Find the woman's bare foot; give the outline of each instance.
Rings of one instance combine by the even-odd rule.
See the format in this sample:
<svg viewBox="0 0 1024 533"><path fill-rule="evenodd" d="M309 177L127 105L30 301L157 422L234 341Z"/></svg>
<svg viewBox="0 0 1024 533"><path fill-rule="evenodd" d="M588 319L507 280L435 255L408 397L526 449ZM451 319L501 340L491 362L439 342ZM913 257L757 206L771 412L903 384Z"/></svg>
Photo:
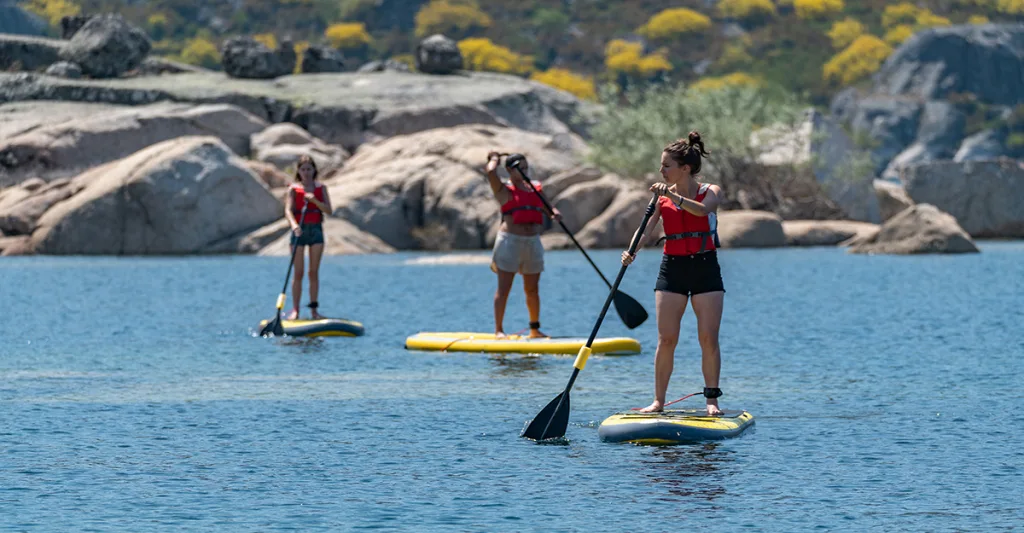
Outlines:
<svg viewBox="0 0 1024 533"><path fill-rule="evenodd" d="M299 311L296 307L296 309L294 309L286 315L285 319L288 320L296 320L299 315Z"/></svg>
<svg viewBox="0 0 1024 533"><path fill-rule="evenodd" d="M663 410L663 402L655 400L652 404L645 408L639 410L639 412L645 413L662 412Z"/></svg>
<svg viewBox="0 0 1024 533"><path fill-rule="evenodd" d="M722 412L719 408L718 404L717 399L707 400L706 409L709 416L718 416L722 414Z"/></svg>
<svg viewBox="0 0 1024 533"><path fill-rule="evenodd" d="M496 330L494 335L496 339L503 339L507 338L507 336L504 332L500 330Z"/></svg>
<svg viewBox="0 0 1024 533"><path fill-rule="evenodd" d="M549 338L549 336L545 334L538 329L531 329L530 331L529 338Z"/></svg>
<svg viewBox="0 0 1024 533"><path fill-rule="evenodd" d="M312 319L317 320L325 318L325 317L319 314L316 309L311 310L311 315Z"/></svg>

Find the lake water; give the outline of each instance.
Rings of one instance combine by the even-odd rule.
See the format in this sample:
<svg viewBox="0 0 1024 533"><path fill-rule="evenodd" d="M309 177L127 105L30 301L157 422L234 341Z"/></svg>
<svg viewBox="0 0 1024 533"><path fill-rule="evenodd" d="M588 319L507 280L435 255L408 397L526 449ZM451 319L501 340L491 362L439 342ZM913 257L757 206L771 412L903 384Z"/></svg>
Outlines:
<svg viewBox="0 0 1024 533"><path fill-rule="evenodd" d="M983 254L956 256L853 256L834 248L724 251L721 258L727 291L722 331L724 408L745 408L757 418L755 428L737 439L670 448L600 443L596 428L607 415L651 401L656 334L652 290L660 255L647 250L627 272L622 288L645 304L652 318L631 332L610 312L600 335L631 335L643 343L643 354L630 357L592 357L573 390L568 445L540 445L518 437L524 425L566 385L574 357L406 352L404 338L419 331L490 330L494 277L485 264L429 264L429 253L327 258L322 271L321 312L364 322L366 337L313 340L265 339L251 336L258 321L271 315L287 264L284 258L250 257L170 258L3 258L0 269L0 526L2 531L341 531L371 529L417 531L806 531L989 531L1019 529L1024 521L1024 242L982 243ZM542 282L543 328L551 335L587 336L608 292L577 251L549 252ZM669 400L701 389L699 354L692 312L686 313ZM517 279L506 320L510 332L527 326L521 280ZM592 254L611 280L617 272L617 251ZM698 397L679 406L700 407Z"/></svg>

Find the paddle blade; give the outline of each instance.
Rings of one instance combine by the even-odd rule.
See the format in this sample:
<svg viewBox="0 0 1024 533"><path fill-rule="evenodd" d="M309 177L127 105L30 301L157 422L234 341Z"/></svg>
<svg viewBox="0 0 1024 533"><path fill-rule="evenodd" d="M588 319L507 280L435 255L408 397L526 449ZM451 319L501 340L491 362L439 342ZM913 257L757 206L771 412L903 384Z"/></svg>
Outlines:
<svg viewBox="0 0 1024 533"><path fill-rule="evenodd" d="M523 432L521 437L537 441L564 437L567 428L570 409L570 400L568 392L563 392L554 398L531 422ZM564 402L562 400L564 394Z"/></svg>
<svg viewBox="0 0 1024 533"><path fill-rule="evenodd" d="M628 295L620 291L616 291L613 298L614 306L622 321L628 329L633 329L639 326L647 320L648 314L642 305L637 301Z"/></svg>
<svg viewBox="0 0 1024 533"><path fill-rule="evenodd" d="M261 331L259 336L266 337L270 335L277 336L283 336L284 332L283 327L281 324L280 314L278 313L276 317L265 325Z"/></svg>

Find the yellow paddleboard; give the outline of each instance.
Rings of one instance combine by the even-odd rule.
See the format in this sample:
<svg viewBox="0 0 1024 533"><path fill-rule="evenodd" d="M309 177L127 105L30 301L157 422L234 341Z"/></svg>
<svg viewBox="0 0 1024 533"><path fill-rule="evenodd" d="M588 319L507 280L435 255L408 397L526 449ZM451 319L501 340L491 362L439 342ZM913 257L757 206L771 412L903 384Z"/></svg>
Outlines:
<svg viewBox="0 0 1024 533"><path fill-rule="evenodd" d="M754 418L749 412L742 410L725 410L720 416L709 416L704 409L680 409L654 413L642 413L635 411L619 412L605 419L598 428L598 434L603 442L625 442L648 445L673 445L700 441L730 438L738 436L754 425Z"/></svg>
<svg viewBox="0 0 1024 533"><path fill-rule="evenodd" d="M421 332L407 338L405 346L409 350L467 352L546 354L577 354L580 348L586 345L587 338L556 337L532 339L525 336L511 335L502 339L495 338L495 334L466 332ZM632 355L640 353L641 346L638 340L625 337L596 338L592 345L592 353L608 355Z"/></svg>

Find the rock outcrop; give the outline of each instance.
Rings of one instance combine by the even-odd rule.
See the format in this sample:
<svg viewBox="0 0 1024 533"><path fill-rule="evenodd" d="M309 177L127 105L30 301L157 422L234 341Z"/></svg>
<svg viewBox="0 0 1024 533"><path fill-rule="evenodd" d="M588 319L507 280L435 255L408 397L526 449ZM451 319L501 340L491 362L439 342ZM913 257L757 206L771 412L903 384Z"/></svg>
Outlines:
<svg viewBox="0 0 1024 533"><path fill-rule="evenodd" d="M40 176L48 179L61 177L121 158L160 142L183 136L212 135L217 137L239 155L249 155L250 135L266 129L267 123L237 107L219 104L194 106L169 102L137 107L119 107L91 104L72 104L60 102L33 102L0 105L0 167L3 171L0 187L30 176Z"/></svg>
<svg viewBox="0 0 1024 533"><path fill-rule="evenodd" d="M718 213L718 232L720 241L723 248L747 248L778 247L785 246L787 241L781 218L774 213L762 211L725 211Z"/></svg>
<svg viewBox="0 0 1024 533"><path fill-rule="evenodd" d="M463 68L463 57L455 41L442 35L437 34L429 37L420 42L415 51L415 59L417 71L427 74L438 74L442 75L455 73Z"/></svg>
<svg viewBox="0 0 1024 533"><path fill-rule="evenodd" d="M870 237L879 230L879 225L865 222L829 220L823 221L809 220L782 221L787 246L836 246L853 239L862 239Z"/></svg>
<svg viewBox="0 0 1024 533"><path fill-rule="evenodd" d="M273 81L240 79L216 72L177 74L173 76L143 76L104 80L71 80L28 73L0 73L0 101L47 100L104 103L137 106L168 100L190 104L221 103L236 105L269 122L294 122L327 143L341 145L351 152L361 144L392 136L466 124L491 124L551 135L573 133L585 136L595 107L564 92L536 82L509 75L475 72L450 77L388 71L370 73L326 73L281 76Z"/></svg>
<svg viewBox="0 0 1024 533"><path fill-rule="evenodd" d="M25 35L18 35L0 34L0 72L16 70L23 71L34 71L41 70L60 60L60 55L65 43L59 40ZM0 102L5 101L0 91Z"/></svg>
<svg viewBox="0 0 1024 533"><path fill-rule="evenodd" d="M885 222L897 214L914 204L914 202L907 194L906 190L899 184L882 180L874 180L874 187L880 208L881 221Z"/></svg>
<svg viewBox="0 0 1024 533"><path fill-rule="evenodd" d="M63 47L60 54L61 59L79 65L86 76L97 78L114 78L140 66L151 49L151 44L145 33L140 29L130 24L118 14L105 14L91 17L70 39Z"/></svg>
<svg viewBox="0 0 1024 533"><path fill-rule="evenodd" d="M869 254L919 254L942 253L970 253L979 251L969 235L960 227L952 216L928 204L916 204L885 222L874 236L851 245L847 250L852 253Z"/></svg>
<svg viewBox="0 0 1024 533"><path fill-rule="evenodd" d="M917 204L928 203L953 216L961 227L974 238L1024 238L1024 162L1003 159L991 161L970 161L959 163L947 161L911 166L905 170L903 180L908 196Z"/></svg>
<svg viewBox="0 0 1024 533"><path fill-rule="evenodd" d="M329 72L343 72L345 69L345 62L343 54L336 49L324 46L310 46L304 50L301 63L301 71L307 74Z"/></svg>
<svg viewBox="0 0 1024 533"><path fill-rule="evenodd" d="M280 123L273 125L262 131L252 135L251 140L252 155L255 159L272 164L282 170L291 169L301 155L310 155L316 163L321 177L341 167L349 155L341 146L329 145L314 137L297 125L290 123Z"/></svg>
<svg viewBox="0 0 1024 533"><path fill-rule="evenodd" d="M182 137L153 145L126 158L97 167L75 178L68 186L81 189L67 200L56 203L40 219L32 237L33 248L40 254L95 254L118 255L153 254L190 254L217 247L217 242L234 239L271 223L282 216L283 206L232 151L216 137Z"/></svg>
<svg viewBox="0 0 1024 533"><path fill-rule="evenodd" d="M272 50L265 45L249 37L236 37L224 41L221 46L221 64L228 75L235 78L252 79L269 79L291 74L294 70L296 59L294 49L287 41L281 43L277 50Z"/></svg>

